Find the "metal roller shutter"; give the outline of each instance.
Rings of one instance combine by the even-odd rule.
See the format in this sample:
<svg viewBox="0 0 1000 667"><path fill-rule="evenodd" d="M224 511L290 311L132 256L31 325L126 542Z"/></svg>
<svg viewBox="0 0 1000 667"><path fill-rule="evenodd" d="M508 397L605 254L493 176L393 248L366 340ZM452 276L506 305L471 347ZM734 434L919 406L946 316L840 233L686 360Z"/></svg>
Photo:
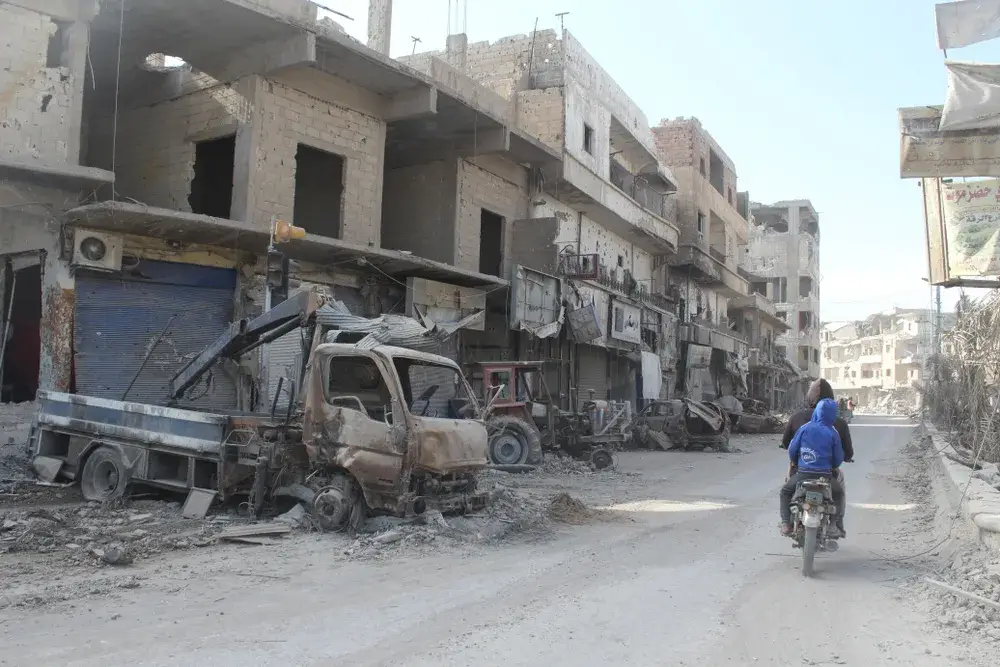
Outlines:
<svg viewBox="0 0 1000 667"><path fill-rule="evenodd" d="M77 273L74 339L76 389L80 394L120 400L136 373L142 368L126 398L130 401L166 404L169 380L201 350L216 340L231 322L237 276L234 270L144 260L133 275L110 275L82 272ZM233 379L217 365L190 390L180 406L219 411L233 410L237 404L237 390Z"/></svg>
<svg viewBox="0 0 1000 667"><path fill-rule="evenodd" d="M577 366L578 370L577 376L578 400L581 404L589 399L588 390L594 390L594 400L603 400L607 398L608 381L607 374L607 352L602 348L584 345L577 345L578 362Z"/></svg>

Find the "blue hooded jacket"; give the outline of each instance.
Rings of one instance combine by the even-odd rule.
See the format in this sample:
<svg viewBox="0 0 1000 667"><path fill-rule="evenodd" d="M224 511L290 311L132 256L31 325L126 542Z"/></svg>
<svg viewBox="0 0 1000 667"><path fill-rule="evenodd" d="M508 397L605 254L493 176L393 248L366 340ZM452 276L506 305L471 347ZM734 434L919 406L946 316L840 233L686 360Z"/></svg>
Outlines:
<svg viewBox="0 0 1000 667"><path fill-rule="evenodd" d="M831 399L822 399L816 404L811 421L800 427L793 437L788 449L790 460L797 465L798 471L812 473L830 473L844 462L844 453L841 440L833 425L837 417L838 411L836 403Z"/></svg>

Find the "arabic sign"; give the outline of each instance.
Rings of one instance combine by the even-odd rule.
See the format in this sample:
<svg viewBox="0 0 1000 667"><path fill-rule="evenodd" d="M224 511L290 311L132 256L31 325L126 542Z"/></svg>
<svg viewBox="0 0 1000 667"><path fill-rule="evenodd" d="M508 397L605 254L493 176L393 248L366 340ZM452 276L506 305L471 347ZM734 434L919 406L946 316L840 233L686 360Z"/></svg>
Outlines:
<svg viewBox="0 0 1000 667"><path fill-rule="evenodd" d="M942 107L919 107L899 109L901 141L901 178L934 177L961 177L1000 176L1000 132L997 128L978 130L952 131L941 131Z"/></svg>
<svg viewBox="0 0 1000 667"><path fill-rule="evenodd" d="M941 183L941 194L947 264L949 277L1000 276L1000 178L963 183Z"/></svg>
<svg viewBox="0 0 1000 667"><path fill-rule="evenodd" d="M641 344L641 309L613 298L612 303L612 324L610 334L613 339L637 344Z"/></svg>

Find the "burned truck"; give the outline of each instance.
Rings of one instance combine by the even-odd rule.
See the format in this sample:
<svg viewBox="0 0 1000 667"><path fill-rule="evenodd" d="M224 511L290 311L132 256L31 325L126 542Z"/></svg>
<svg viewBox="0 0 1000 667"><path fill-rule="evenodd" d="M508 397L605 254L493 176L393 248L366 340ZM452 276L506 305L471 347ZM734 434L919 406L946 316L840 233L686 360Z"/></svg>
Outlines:
<svg viewBox="0 0 1000 667"><path fill-rule="evenodd" d="M639 412L631 424L633 443L652 449L668 450L673 449L710 448L728 452L731 429L730 419L724 409L717 404L683 399L653 400Z"/></svg>
<svg viewBox="0 0 1000 667"><path fill-rule="evenodd" d="M337 530L357 525L367 511L404 516L436 509L446 512L478 510L486 505L486 495L476 489L477 472L487 465L487 435L477 401L456 363L440 356L366 340L356 343L337 342L337 333L317 323L316 314L322 303L316 294L303 292L255 319L239 321L187 365L171 382L168 395L177 398L221 358L237 359L285 333L304 327L307 333L299 382L290 387L293 398L283 412L223 414L55 392L39 392L40 405L29 444L34 456L55 476L78 482L87 500L104 501L123 496L132 485L140 484L212 499L244 498L256 516L283 500L302 503L322 529Z"/></svg>

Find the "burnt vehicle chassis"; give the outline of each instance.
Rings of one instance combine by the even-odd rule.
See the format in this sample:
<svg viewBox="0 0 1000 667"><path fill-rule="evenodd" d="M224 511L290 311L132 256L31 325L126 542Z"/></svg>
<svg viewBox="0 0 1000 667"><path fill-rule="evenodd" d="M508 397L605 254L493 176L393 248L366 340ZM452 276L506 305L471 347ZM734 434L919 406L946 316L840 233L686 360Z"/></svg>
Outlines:
<svg viewBox="0 0 1000 667"><path fill-rule="evenodd" d="M727 413L717 404L684 399L653 400L639 412L631 424L633 441L648 448L667 450L671 449L712 448L722 451L729 451L731 424Z"/></svg>

